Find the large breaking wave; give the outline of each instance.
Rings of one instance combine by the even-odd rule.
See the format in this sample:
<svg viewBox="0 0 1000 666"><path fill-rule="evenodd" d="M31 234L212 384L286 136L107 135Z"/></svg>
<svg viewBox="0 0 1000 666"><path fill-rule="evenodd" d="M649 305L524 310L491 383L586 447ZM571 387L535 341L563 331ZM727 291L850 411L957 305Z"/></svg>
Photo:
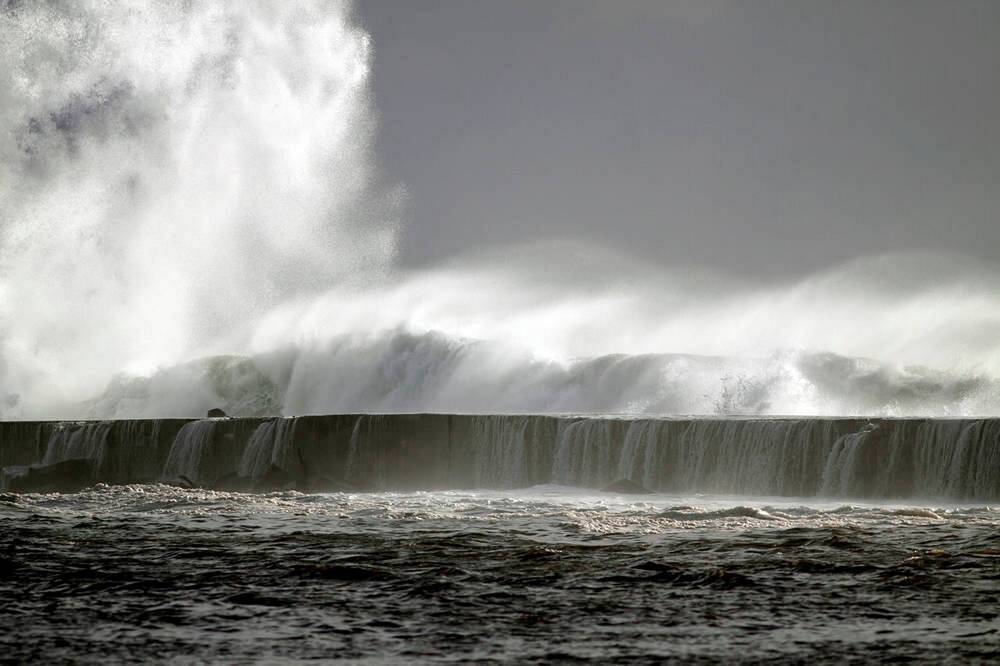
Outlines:
<svg viewBox="0 0 1000 666"><path fill-rule="evenodd" d="M997 382L985 376L959 376L923 368L900 369L871 360L814 352L777 352L765 358L732 358L678 354L612 355L567 361L543 360L496 342L457 340L438 333L417 334L398 330L364 338L336 338L314 347L294 348L248 357L212 357L166 369L147 377L118 377L100 397L81 406L89 418L130 418L198 415L215 406L237 415L302 414L374 412L702 414L731 415L922 415L945 416L992 413L998 393Z"/></svg>
<svg viewBox="0 0 1000 666"><path fill-rule="evenodd" d="M786 284L755 283L689 267L648 265L576 242L546 242L480 254L421 271L403 271L394 261L401 190L380 183L371 150L375 116L368 98L370 38L353 24L350 5L338 2L206 4L139 2L123 6L90 0L74 4L6 3L0 11L0 282L0 418L197 416L212 406L247 415L358 411L593 412L679 414L994 415L1000 394L1000 271L962 257L921 254L869 257Z"/></svg>

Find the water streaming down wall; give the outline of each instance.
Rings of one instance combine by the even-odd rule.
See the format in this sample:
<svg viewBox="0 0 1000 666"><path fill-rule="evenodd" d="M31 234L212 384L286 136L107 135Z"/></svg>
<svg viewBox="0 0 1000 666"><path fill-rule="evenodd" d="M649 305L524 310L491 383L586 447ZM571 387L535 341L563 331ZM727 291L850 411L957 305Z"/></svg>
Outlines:
<svg viewBox="0 0 1000 666"><path fill-rule="evenodd" d="M601 487L622 476L620 469L620 454L625 431L630 424L619 420L601 419L582 419L576 421L561 423L557 433L557 442L551 475L552 481L559 484L589 487Z"/></svg>
<svg viewBox="0 0 1000 666"><path fill-rule="evenodd" d="M617 469L619 476L633 479L650 488L667 488L680 492L691 491L794 496L816 494L828 451L841 436L865 426L853 420L805 420L716 420L666 421L644 420L631 423L623 438Z"/></svg>
<svg viewBox="0 0 1000 666"><path fill-rule="evenodd" d="M293 442L296 420L292 418L275 418L260 424L253 432L241 457L237 472L239 477L258 481L272 466L286 470L302 465L293 446Z"/></svg>
<svg viewBox="0 0 1000 666"><path fill-rule="evenodd" d="M452 486L451 469L451 445L450 418L446 415L401 415L364 415L359 417L351 435L350 446L341 477L344 483L362 489L383 490L428 487L444 488Z"/></svg>
<svg viewBox="0 0 1000 666"><path fill-rule="evenodd" d="M147 483L159 480L164 469L167 458L180 430L188 421L181 419L160 419L156 420L130 420L113 422L108 445L109 451L105 468L100 475L102 479L111 483Z"/></svg>
<svg viewBox="0 0 1000 666"><path fill-rule="evenodd" d="M112 422L98 422L97 423L59 424L52 431L48 440L42 464L49 465L70 460L89 460L97 470L103 469L107 458L108 439L112 428Z"/></svg>
<svg viewBox="0 0 1000 666"><path fill-rule="evenodd" d="M933 419L639 419L538 415L395 414L310 416L262 419L227 419L0 424L0 460L4 460L5 478L23 477L24 465L48 466L62 461L87 460L96 482L123 483L184 481L207 487L232 488L369 491L462 488L512 488L551 483L597 489L624 477L658 492L874 498L928 498L988 501L1000 498L1000 419L937 420Z"/></svg>
<svg viewBox="0 0 1000 666"><path fill-rule="evenodd" d="M74 490L90 485L97 480L110 478L109 469L109 440L114 424L110 422L76 423L56 423L47 429L48 434L40 465L36 468L29 465L3 469L3 484L15 487L37 483L45 490L54 490L65 484L66 490ZM41 441L44 435L40 432L37 440Z"/></svg>
<svg viewBox="0 0 1000 666"><path fill-rule="evenodd" d="M552 478L553 457L562 420L557 417L545 416L520 416L489 415L485 416L465 417L468 429L461 435L462 447L472 455L474 485L478 487L495 487L506 488L530 486L549 482Z"/></svg>
<svg viewBox="0 0 1000 666"><path fill-rule="evenodd" d="M174 481L187 479L195 483L208 481L207 476L209 469L208 459L214 434L215 420L189 422L183 426L177 436L171 448L164 466L162 477L164 481Z"/></svg>
<svg viewBox="0 0 1000 666"><path fill-rule="evenodd" d="M23 466L38 462L44 454L44 447L48 439L49 433L54 424L48 422L28 421L15 421L11 422L0 422L0 467Z"/></svg>

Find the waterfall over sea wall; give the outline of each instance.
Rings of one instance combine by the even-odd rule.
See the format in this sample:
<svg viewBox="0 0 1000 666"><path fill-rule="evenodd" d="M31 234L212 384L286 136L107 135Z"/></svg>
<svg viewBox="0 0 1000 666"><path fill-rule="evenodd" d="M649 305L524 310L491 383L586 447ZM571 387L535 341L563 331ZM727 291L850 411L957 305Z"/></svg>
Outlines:
<svg viewBox="0 0 1000 666"><path fill-rule="evenodd" d="M295 455L293 438L296 420L292 418L276 418L261 423L254 431L241 457L237 472L240 477L257 480L262 477L272 465L286 470L300 464Z"/></svg>
<svg viewBox="0 0 1000 666"><path fill-rule="evenodd" d="M596 489L623 478L659 492L892 499L913 498L990 501L1000 498L1000 419L716 419L684 418L638 419L576 416L401 414L308 416L264 419L232 419L0 423L0 460L4 461L3 484L10 490L32 490L30 479L55 466L73 464L91 476L76 482L137 483L159 481L228 489L279 489L364 491L463 488L513 488L550 483Z"/></svg>

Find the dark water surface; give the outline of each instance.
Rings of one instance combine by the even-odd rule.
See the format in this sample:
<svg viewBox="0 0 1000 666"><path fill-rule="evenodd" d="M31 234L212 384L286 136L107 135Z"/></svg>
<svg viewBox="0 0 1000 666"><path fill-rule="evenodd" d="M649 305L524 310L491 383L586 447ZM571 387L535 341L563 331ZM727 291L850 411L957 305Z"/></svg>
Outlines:
<svg viewBox="0 0 1000 666"><path fill-rule="evenodd" d="M106 661L296 662L315 658L388 663L411 661L685 660L690 661L864 662L887 659L930 663L990 661L1000 649L1000 511L985 506L844 504L805 499L595 495L551 485L522 491L305 495L292 492L256 496L157 486L99 487L73 495L4 495L0 501L0 660L5 662Z"/></svg>

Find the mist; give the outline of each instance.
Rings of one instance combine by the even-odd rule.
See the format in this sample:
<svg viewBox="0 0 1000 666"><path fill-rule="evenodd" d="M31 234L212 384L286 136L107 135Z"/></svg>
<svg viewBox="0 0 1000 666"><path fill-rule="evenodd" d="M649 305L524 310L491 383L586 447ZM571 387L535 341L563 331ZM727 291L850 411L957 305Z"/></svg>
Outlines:
<svg viewBox="0 0 1000 666"><path fill-rule="evenodd" d="M197 416L218 405L233 414L408 411L649 413L662 414L978 415L995 414L1000 377L1000 271L995 263L945 248L875 252L779 277L764 269L756 276L713 263L661 258L583 233L577 238L491 239L421 263L400 254L421 232L418 213L425 193L388 177L378 155L379 117L370 91L377 48L346 2L254 3L217 7L140 2L130 9L87 1L73 5L8 3L2 13L0 124L0 418ZM461 220L470 234L498 223L496 210ZM768 255L775 264L785 260L780 242ZM622 220L605 218L599 223L613 230Z"/></svg>

